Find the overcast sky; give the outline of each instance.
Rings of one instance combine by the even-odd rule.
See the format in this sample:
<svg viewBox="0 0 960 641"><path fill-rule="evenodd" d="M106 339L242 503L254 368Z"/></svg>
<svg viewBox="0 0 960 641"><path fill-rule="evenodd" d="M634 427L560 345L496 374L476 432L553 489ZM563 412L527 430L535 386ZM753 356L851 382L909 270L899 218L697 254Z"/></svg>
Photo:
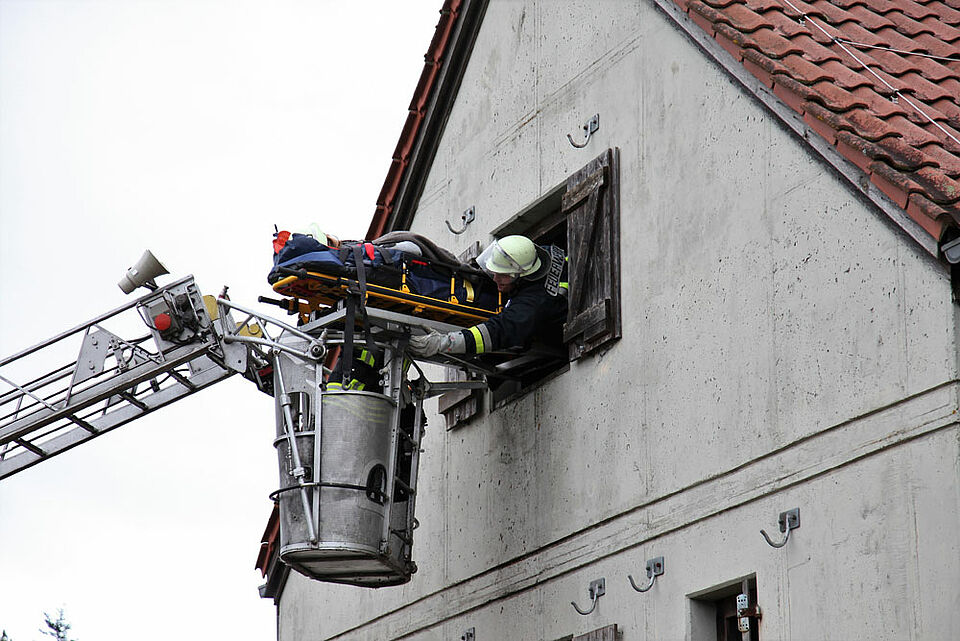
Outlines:
<svg viewBox="0 0 960 641"><path fill-rule="evenodd" d="M287 229L313 222L344 238L362 237L371 219L438 16L441 0L351 2L211 0L0 0L0 357L8 355L125 303L116 281L150 247L176 278L192 272L205 293L216 294L225 283L235 301L256 307L256 295L267 294L273 224ZM0 626L16 641L40 641L44 613L63 607L78 641L112 641L223 638L261 641L275 637L275 608L256 593L262 578L253 567L271 505L266 495L277 487L272 400L238 376L0 483Z"/></svg>

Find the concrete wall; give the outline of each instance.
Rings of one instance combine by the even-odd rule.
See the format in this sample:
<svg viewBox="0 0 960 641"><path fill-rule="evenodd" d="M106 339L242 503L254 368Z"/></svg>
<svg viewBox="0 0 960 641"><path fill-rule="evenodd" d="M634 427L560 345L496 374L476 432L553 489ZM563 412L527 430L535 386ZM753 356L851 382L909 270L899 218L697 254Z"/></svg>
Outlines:
<svg viewBox="0 0 960 641"><path fill-rule="evenodd" d="M412 228L455 251L465 249L611 146L621 149L624 338L607 351L578 363L532 393L461 428L445 433L441 418L431 414L422 462L415 558L421 569L407 586L376 591L319 584L291 575L279 607L282 641L321 639L457 639L472 626L479 639L553 640L617 623L625 640L707 639L695 626L698 605L687 596L750 574L757 576L761 639L861 638L946 640L960 624L960 587L956 315L946 271L851 191L648 2L492 1ZM767 547L758 530L775 533L778 512L800 507L802 524L782 550ZM642 578L646 558L663 555L667 570L649 593L634 593L626 575ZM604 576L608 590L591 616L576 615L569 601L586 606L589 581ZM585 149L574 149L565 139L597 112L602 125ZM446 230L468 206L476 206L477 219L461 237Z"/></svg>

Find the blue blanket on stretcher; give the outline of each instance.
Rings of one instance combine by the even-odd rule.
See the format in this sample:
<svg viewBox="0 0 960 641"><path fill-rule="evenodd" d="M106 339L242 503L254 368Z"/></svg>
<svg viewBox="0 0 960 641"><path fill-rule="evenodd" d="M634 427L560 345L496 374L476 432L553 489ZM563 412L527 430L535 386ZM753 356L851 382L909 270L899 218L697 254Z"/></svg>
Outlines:
<svg viewBox="0 0 960 641"><path fill-rule="evenodd" d="M487 310L497 309L499 299L496 285L484 272L465 264L456 265L429 259L419 254L406 252L393 246L380 245L368 242L343 242L339 248L330 248L310 236L294 233L274 256L274 265L267 278L271 284L291 274L291 270L305 270L354 280L358 279L358 261L362 266L366 282L394 289L400 289L404 283L412 293L449 302L454 296L459 303ZM413 248L407 243L404 248Z"/></svg>

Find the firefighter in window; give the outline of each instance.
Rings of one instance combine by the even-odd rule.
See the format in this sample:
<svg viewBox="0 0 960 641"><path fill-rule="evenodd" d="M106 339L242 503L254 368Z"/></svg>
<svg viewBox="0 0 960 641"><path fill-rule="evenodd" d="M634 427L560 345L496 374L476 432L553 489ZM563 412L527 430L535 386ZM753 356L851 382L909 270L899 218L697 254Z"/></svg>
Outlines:
<svg viewBox="0 0 960 641"><path fill-rule="evenodd" d="M427 358L439 354L477 354L514 348L529 349L534 340L551 346L561 346L563 325L567 315L567 283L563 282L566 267L564 252L558 247L538 247L526 236L514 235L493 241L477 258L478 265L493 278L499 290L507 300L502 312L471 328L449 333L430 332L424 335L410 337L409 352L415 356Z"/></svg>

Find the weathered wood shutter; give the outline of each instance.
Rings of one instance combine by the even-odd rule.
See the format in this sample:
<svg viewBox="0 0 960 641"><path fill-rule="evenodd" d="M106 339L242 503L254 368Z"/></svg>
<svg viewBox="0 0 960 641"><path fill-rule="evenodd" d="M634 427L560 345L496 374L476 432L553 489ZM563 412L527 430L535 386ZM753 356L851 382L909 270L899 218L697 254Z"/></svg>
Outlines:
<svg viewBox="0 0 960 641"><path fill-rule="evenodd" d="M480 411L483 406L485 389L467 389L450 391L440 396L438 400L439 412L444 416L447 430L452 429L466 423ZM460 369L447 368L446 381L459 381L478 380L480 377ZM461 261L466 262L478 256L482 249L479 240L458 256Z"/></svg>
<svg viewBox="0 0 960 641"><path fill-rule="evenodd" d="M621 337L622 329L620 306L620 254L619 149L610 149L568 178L561 208L567 219L567 241L569 285L568 318L564 328L564 341L568 344L570 360L576 360Z"/></svg>

